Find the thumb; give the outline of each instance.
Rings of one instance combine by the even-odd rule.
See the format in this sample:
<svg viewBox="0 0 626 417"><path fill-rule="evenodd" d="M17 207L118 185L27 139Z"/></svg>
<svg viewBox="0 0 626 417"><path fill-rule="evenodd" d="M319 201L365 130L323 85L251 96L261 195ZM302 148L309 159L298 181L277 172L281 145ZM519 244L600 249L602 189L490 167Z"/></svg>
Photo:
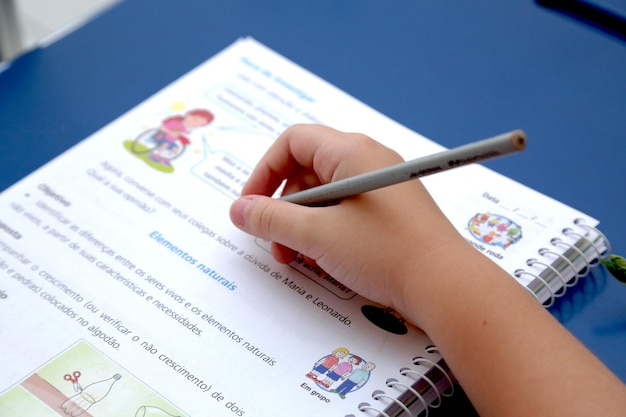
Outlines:
<svg viewBox="0 0 626 417"><path fill-rule="evenodd" d="M230 217L235 226L250 234L273 242L304 254L309 254L314 239L317 222L313 218L315 211L310 208L260 195L248 195L237 199L230 207ZM280 260L288 260L273 250L274 256ZM275 250L290 258L285 251L275 247Z"/></svg>

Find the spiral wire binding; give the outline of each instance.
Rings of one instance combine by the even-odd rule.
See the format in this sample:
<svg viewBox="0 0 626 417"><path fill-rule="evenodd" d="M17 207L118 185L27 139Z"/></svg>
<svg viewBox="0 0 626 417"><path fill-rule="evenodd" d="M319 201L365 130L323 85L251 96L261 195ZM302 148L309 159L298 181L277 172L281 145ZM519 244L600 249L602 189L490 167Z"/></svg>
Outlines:
<svg viewBox="0 0 626 417"><path fill-rule="evenodd" d="M452 396L454 393L454 383L451 377L449 376L447 371L443 367L436 363L430 360L423 357L417 357L412 360L414 365L422 365L421 361L422 362L426 362L428 365L438 369L441 373L448 381L450 389L450 393L446 393L446 391L441 392L441 395L448 397ZM429 380L425 375L424 376L425 380ZM435 389L439 397L439 392Z"/></svg>
<svg viewBox="0 0 626 417"><path fill-rule="evenodd" d="M580 279L586 276L594 266L611 253L611 245L605 235L596 228L585 224L581 217L572 222L585 231L582 235L571 228L563 228L562 235L575 240L574 244L567 242L559 237L552 238L549 243L553 246L566 248L563 253L543 247L538 250L538 254L549 260L546 263L531 257L525 262L529 268L541 268L541 273L534 273L524 269L517 269L513 275L518 279L525 275L532 276L531 282L524 286L538 301L548 307L552 306L557 298L562 296L567 292L567 288L576 285ZM424 412L424 417L428 416L430 408L437 408L442 404L443 398L454 394L454 382L449 369L443 358L436 362L419 356L412 359L412 365L430 368L425 374L411 368L401 368L398 373L413 382L404 383L395 378L387 378L386 387L400 391L399 395L390 395L384 391L377 389L370 394L375 401L388 403L382 409L365 402L359 404L358 409L363 412L375 412L377 417L418 417ZM427 354L437 354L439 349L431 345L424 349ZM596 254L590 258L586 255L590 250Z"/></svg>
<svg viewBox="0 0 626 417"><path fill-rule="evenodd" d="M586 257L582 251L576 246L564 241L560 237L556 237L551 240L551 244L556 247L560 245L568 247L570 251L575 252L575 255L568 257L573 260L580 258L584 260L584 268L579 270L579 275L581 278L585 276L589 273L589 265Z"/></svg>
<svg viewBox="0 0 626 417"><path fill-rule="evenodd" d="M358 405L358 409L363 412L369 411L370 410L376 412L378 416L389 417L391 417L383 411L371 406L370 404L366 403L362 403Z"/></svg>
<svg viewBox="0 0 626 417"><path fill-rule="evenodd" d="M519 269L514 272L514 276L517 278L521 278L524 275L528 275L536 279L530 284L526 287L535 297L538 301L543 303L546 307L550 307L555 303L556 295L546 280L535 274L524 270L525 269ZM540 282L542 287L547 289L550 294L549 300L543 301L539 298L537 294L533 289L528 287L537 281Z"/></svg>
<svg viewBox="0 0 626 417"><path fill-rule="evenodd" d="M535 297L541 303L546 307L551 307L555 302L556 298L563 296L569 287L576 285L579 279L587 275L591 269L599 264L600 260L608 256L611 251L610 243L604 234L594 227L587 225L582 218L577 218L572 222L585 232L581 234L569 227L562 229L562 235L575 241L575 243L570 243L559 237L552 238L550 244L555 247L566 248L562 254L546 248L539 249L538 254L548 259L548 255L556 256L551 263L545 263L533 258L528 259L526 263L529 268L541 267L541 273L534 273L524 269L518 269L512 274L520 280L526 274L533 279L525 286ZM577 268L577 264L582 266ZM590 256L586 255L591 252Z"/></svg>
<svg viewBox="0 0 626 417"><path fill-rule="evenodd" d="M400 374L407 377L411 374L417 376L417 379L422 379L429 384L437 396L437 402L434 406L431 402L430 408L437 408L441 405L442 401L442 393L438 389L432 380L425 375L414 370L407 368L403 368L400 370ZM407 386L396 380L391 379L387 380L388 387L396 387L394 385ZM416 397L420 394L415 393Z"/></svg>
<svg viewBox="0 0 626 417"><path fill-rule="evenodd" d="M402 383L394 378L391 378L386 381L387 386L391 388L395 388L398 386L403 388L410 392L420 401L423 406L423 409L426 410L426 416L428 416L428 405L421 394L416 390L412 387L406 384ZM436 406L431 406L431 408L436 408L440 406L441 402L441 396L438 390L436 390L437 395L439 400ZM411 416L413 413L409 410L407 415Z"/></svg>
<svg viewBox="0 0 626 417"><path fill-rule="evenodd" d="M577 268L574 265L570 259L559 253L552 251L547 248L541 248L537 251L540 255L546 257L547 254L554 255L561 261L564 261L573 272L573 278L566 282L566 287L570 287L575 286L578 282L579 278L581 278L581 275Z"/></svg>
<svg viewBox="0 0 626 417"><path fill-rule="evenodd" d="M587 241L596 253L598 255L590 261L587 260L587 262L590 267L594 267L599 264L602 255L600 251L590 239L576 232L570 228L566 228L561 232L567 236L573 236L580 239Z"/></svg>
<svg viewBox="0 0 626 417"><path fill-rule="evenodd" d="M438 348L436 346L432 345L427 345L429 346L424 347L424 351L427 353L432 354L438 354L439 352Z"/></svg>
<svg viewBox="0 0 626 417"><path fill-rule="evenodd" d="M410 415L412 414L408 407L404 404L397 398L387 395L382 391L381 390L377 390L372 393L372 397L376 400L383 398L387 399L395 403L400 407L408 414L406 415ZM426 410L428 410L427 406L425 402L421 396L419 398L423 403ZM426 415L427 416L428 415L428 411Z"/></svg>
<svg viewBox="0 0 626 417"><path fill-rule="evenodd" d="M448 397L454 394L454 380L444 360L439 358L438 362L419 356L413 358L411 362L414 366L428 368L428 371L422 372L415 369L406 367L399 370L399 375L408 379L408 383L402 382L395 378L387 378L386 383L387 388L395 389L396 393L388 392L378 389L372 392L371 397L382 405L378 406L363 402L358 405L358 409L365 413L374 412L377 417L428 417L430 408L438 408L443 403L443 397ZM424 348L425 352L429 354L439 354L438 349L432 345ZM355 417L351 415L345 417Z"/></svg>
<svg viewBox="0 0 626 417"><path fill-rule="evenodd" d="M605 246L605 251L598 251L601 259L605 259L610 253L611 255L612 250L610 242L606 236L598 229L594 227L584 224L584 219L579 218L574 220L574 224L590 232L594 233L600 237Z"/></svg>
<svg viewBox="0 0 626 417"><path fill-rule="evenodd" d="M551 270L559 279L563 286L558 290L560 291L553 294L557 297L563 296L567 289L567 281L559 271L552 265L541 262L533 258L527 259L527 264L530 268L536 265L540 265L547 269Z"/></svg>

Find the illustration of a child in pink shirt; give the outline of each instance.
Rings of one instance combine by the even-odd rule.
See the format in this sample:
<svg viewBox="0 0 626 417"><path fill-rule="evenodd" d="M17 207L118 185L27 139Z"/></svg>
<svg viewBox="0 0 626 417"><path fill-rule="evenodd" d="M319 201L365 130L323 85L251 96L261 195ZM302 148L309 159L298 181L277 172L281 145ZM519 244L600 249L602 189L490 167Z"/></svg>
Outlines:
<svg viewBox="0 0 626 417"><path fill-rule="evenodd" d="M188 112L183 115L176 115L163 120L158 132L154 137L158 146L149 159L166 165L170 165L170 158L178 151L180 146L187 146L191 141L184 135L189 133L196 128L208 125L214 119L214 115L207 110L201 109L196 109Z"/></svg>
<svg viewBox="0 0 626 417"><path fill-rule="evenodd" d="M349 373L353 371L353 366L358 365L363 361L359 356L353 355L345 362L341 362L334 366L330 368L327 373L326 377L321 383L325 388L329 388L333 384L345 375L349 375Z"/></svg>

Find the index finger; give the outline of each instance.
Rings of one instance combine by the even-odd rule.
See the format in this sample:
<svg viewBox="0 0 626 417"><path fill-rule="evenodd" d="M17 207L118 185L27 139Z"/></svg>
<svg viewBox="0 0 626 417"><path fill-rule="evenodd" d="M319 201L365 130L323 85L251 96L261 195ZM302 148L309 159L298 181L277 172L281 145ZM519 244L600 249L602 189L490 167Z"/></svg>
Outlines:
<svg viewBox="0 0 626 417"><path fill-rule="evenodd" d="M366 136L358 134L348 134L326 126L307 124L298 124L290 127L284 131L272 145L256 166L242 190L242 195L253 194L271 195L279 187L283 180L288 179L305 169L315 173L320 183L326 183L371 169L366 161L359 160L358 151L368 152L368 146L382 146Z"/></svg>

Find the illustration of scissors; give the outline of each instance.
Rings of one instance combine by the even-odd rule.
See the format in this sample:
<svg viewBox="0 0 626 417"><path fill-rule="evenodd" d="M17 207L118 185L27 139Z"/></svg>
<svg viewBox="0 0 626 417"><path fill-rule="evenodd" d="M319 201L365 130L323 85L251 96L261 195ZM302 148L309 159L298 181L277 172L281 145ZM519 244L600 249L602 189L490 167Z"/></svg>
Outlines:
<svg viewBox="0 0 626 417"><path fill-rule="evenodd" d="M82 374L78 371L74 371L72 375L68 374L64 374L64 380L70 381L73 383L74 391L78 392L82 391L82 388L78 381L78 380L81 375Z"/></svg>

